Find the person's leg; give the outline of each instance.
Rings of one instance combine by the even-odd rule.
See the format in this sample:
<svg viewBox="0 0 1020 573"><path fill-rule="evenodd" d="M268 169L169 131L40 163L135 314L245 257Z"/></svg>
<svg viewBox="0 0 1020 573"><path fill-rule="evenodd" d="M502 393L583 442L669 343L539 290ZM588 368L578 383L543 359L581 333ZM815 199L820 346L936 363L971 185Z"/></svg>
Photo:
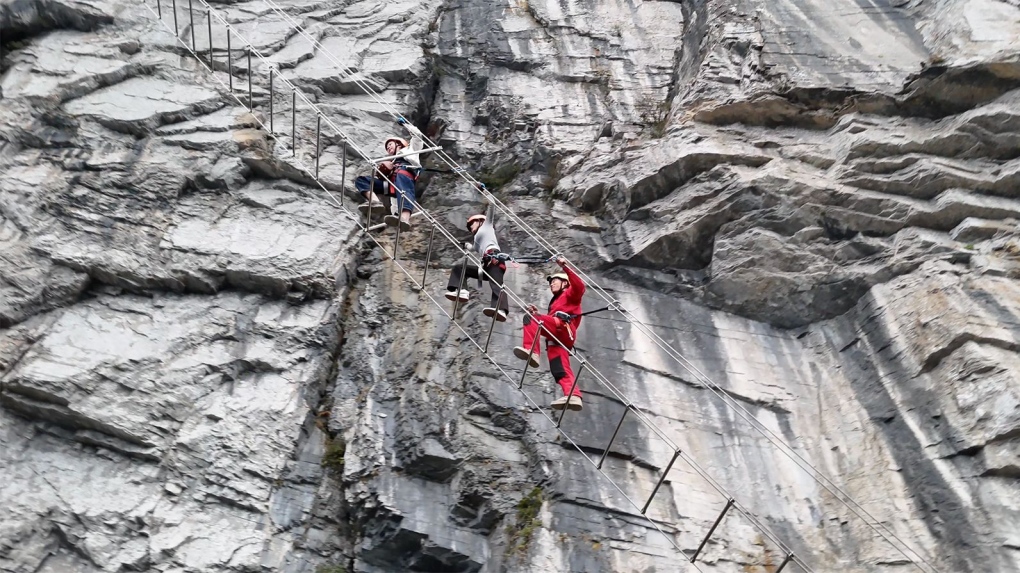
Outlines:
<svg viewBox="0 0 1020 573"><path fill-rule="evenodd" d="M414 180L403 173L399 173L394 178L394 185L396 188L398 196L398 206L401 211L400 216L400 220L405 223L409 223L410 217L416 205L416 193Z"/></svg>
<svg viewBox="0 0 1020 573"><path fill-rule="evenodd" d="M508 311L508 306L505 296L501 298L503 284L505 273L504 268L497 264L491 264L485 268L491 292L491 302L490 306L501 310Z"/></svg>
<svg viewBox="0 0 1020 573"><path fill-rule="evenodd" d="M523 319L523 345L514 348L514 353L517 358L524 360L529 360L532 367L536 367L539 365L540 349L538 341L540 329L539 324L540 320L554 318L544 315L526 315Z"/></svg>
<svg viewBox="0 0 1020 573"><path fill-rule="evenodd" d="M382 203L377 194L382 193L385 197L385 192L388 188L388 183L384 180L376 178L371 178L367 176L358 176L355 180L355 187L365 199L367 202L358 208L364 209L372 208L377 211L382 210Z"/></svg>
<svg viewBox="0 0 1020 573"><path fill-rule="evenodd" d="M385 193L388 188L388 184L385 180L366 176L358 176L355 180L355 186L358 192L360 192L365 199L369 200L373 191L376 193ZM378 196L374 197L375 201L379 201Z"/></svg>
<svg viewBox="0 0 1020 573"><path fill-rule="evenodd" d="M455 291L459 289L461 284L464 267L463 262L459 262L451 268L450 277L447 287L447 291Z"/></svg>
<svg viewBox="0 0 1020 573"><path fill-rule="evenodd" d="M470 262L464 263L465 259L463 259L451 269L451 273L447 288L447 292L456 292L461 288L462 274L466 273L466 277L463 277L465 287L467 279L478 279L478 267Z"/></svg>
<svg viewBox="0 0 1020 573"><path fill-rule="evenodd" d="M557 344L550 344L547 349L547 355L550 367L550 371L556 381L560 386L564 395L570 394L573 386L572 396L581 396L580 389L574 385L575 378L570 361L570 354L569 350Z"/></svg>

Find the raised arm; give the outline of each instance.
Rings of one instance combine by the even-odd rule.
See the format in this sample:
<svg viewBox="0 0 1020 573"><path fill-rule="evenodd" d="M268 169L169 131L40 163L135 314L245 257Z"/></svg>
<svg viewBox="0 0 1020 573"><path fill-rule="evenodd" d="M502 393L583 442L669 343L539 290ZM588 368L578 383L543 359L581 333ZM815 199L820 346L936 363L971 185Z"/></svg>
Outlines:
<svg viewBox="0 0 1020 573"><path fill-rule="evenodd" d="M494 225L495 215L497 211L495 203L489 202L486 211L486 224Z"/></svg>
<svg viewBox="0 0 1020 573"><path fill-rule="evenodd" d="M565 259L559 257L556 262L569 277L569 285L564 295L569 303L580 304L587 287L584 282L567 264Z"/></svg>

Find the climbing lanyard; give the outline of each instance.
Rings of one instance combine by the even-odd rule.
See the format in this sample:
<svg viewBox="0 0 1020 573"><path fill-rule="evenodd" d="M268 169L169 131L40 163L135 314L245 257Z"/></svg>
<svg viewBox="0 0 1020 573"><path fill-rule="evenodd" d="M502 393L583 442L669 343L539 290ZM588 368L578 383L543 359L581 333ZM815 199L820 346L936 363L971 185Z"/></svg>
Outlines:
<svg viewBox="0 0 1020 573"><path fill-rule="evenodd" d="M602 308L576 314L567 313L563 311L557 311L553 313L553 316L569 323L573 319L588 315L614 309L610 305Z"/></svg>

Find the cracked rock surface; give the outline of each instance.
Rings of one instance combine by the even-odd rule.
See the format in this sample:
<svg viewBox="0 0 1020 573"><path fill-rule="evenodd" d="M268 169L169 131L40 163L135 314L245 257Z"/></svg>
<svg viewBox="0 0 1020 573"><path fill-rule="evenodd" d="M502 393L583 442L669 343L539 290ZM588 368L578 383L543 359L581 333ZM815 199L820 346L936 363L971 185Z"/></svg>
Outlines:
<svg viewBox="0 0 1020 573"><path fill-rule="evenodd" d="M201 7L143 4L122 0L0 0L0 506L0 572L20 573L147 571L164 573L277 571L295 573L672 571L695 551L731 496L813 570L870 573L917 570L858 515L865 510L941 572L1004 573L1020 571L1020 6L1009 0L850 2L715 0L614 2L370 0L230 2L211 6L236 28L228 57L226 30ZM441 237L430 254L427 223L396 239L390 228L366 240L352 215L353 181L389 133L401 133L387 105L416 123L532 227L606 290L588 289L586 311L617 301L647 329L612 311L585 316L575 348L589 363L580 379L585 410L566 414L559 434L547 404L559 395L544 360L521 381L519 307L491 330L490 360L475 350L490 337L486 292L453 312L441 294L459 252ZM731 509L697 557L701 571L774 572L787 554L746 518ZM419 181L421 204L451 230L482 208L479 195L455 175L430 172ZM507 287L541 309L548 300L544 266L519 266L507 272ZM498 216L501 245L518 256L544 254L525 230ZM298 86L329 122L318 134L315 111L301 98L295 111L284 80ZM264 63L246 58L245 41L276 66L273 87ZM833 480L823 487L806 464ZM345 148L333 124L358 145Z"/></svg>

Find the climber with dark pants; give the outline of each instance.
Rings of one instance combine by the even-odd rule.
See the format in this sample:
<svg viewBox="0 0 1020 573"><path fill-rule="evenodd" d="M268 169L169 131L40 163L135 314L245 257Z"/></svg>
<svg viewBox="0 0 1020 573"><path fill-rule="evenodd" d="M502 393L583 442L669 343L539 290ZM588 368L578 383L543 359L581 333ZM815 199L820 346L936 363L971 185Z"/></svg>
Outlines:
<svg viewBox="0 0 1020 573"><path fill-rule="evenodd" d="M498 322L505 322L509 312L507 297L502 291L507 259L501 252L494 228L495 204L489 204L486 214L477 214L469 216L467 220L467 228L473 235L473 248L481 257L483 274L478 266L465 259L452 268L445 296L452 301L459 297L461 302L468 302L470 294L468 290L460 288L462 281L468 278L478 279L480 284L483 279L489 282L492 295L490 306L482 309L486 317L495 317Z"/></svg>
<svg viewBox="0 0 1020 573"><path fill-rule="evenodd" d="M373 215L385 211L385 206L376 193L382 193L396 198L400 211L400 216L387 215L384 220L390 226L399 226L402 231L410 230L410 216L416 204L415 184L420 170L409 157L397 157L379 163L373 176L358 176L355 181L356 188L367 201L358 207L363 214L370 208ZM388 157L392 157L408 147L408 142L402 138L391 137L383 143Z"/></svg>
<svg viewBox="0 0 1020 573"><path fill-rule="evenodd" d="M553 295L548 308L548 314L537 314L537 307L529 304L528 315L523 318L523 346L514 347L514 355L523 360L528 360L532 367L539 367L540 352L536 351L536 338L540 335L547 337L547 356L552 374L563 390L564 396L552 402L552 408L558 410L566 408L573 410L582 410L581 391L575 387L569 397L575 378L570 362L570 352L573 348L580 323L582 310L581 303L586 287L582 279L568 267L564 257L557 257L555 261L563 271L546 277Z"/></svg>

